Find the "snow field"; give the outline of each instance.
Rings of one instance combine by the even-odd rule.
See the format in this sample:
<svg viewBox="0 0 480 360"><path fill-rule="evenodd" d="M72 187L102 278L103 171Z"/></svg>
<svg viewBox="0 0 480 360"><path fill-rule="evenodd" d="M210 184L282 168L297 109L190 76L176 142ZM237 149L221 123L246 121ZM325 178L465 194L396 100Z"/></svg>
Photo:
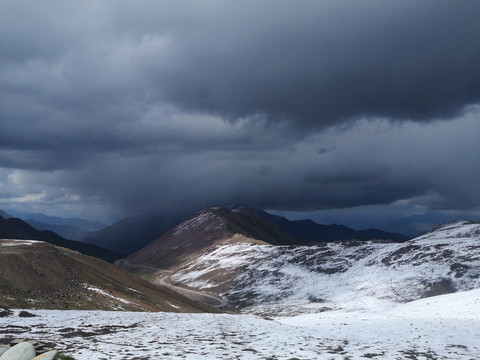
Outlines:
<svg viewBox="0 0 480 360"><path fill-rule="evenodd" d="M387 306L377 311L371 309L330 311L314 314L307 314L291 317L279 317L271 320L251 315L146 313L124 312L28 310L38 316L30 318L19 318L17 309L15 316L1 319L2 334L53 342L61 352L70 354L77 359L107 360L146 359L285 359L399 359L480 359L480 289L424 299L405 304Z"/></svg>

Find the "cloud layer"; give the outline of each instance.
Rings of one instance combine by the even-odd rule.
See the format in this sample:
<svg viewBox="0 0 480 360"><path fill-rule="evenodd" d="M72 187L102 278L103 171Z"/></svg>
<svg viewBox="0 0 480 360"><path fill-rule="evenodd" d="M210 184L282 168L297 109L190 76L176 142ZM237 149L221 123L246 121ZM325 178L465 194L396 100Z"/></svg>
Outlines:
<svg viewBox="0 0 480 360"><path fill-rule="evenodd" d="M285 210L309 210L404 202L429 209L479 209L480 170L478 163L480 82L479 2L437 1L370 1L360 2L342 1L241 1L116 2L6 1L0 5L0 207L28 204L46 212L60 209L64 212L132 214L160 206L200 207L216 203L237 202Z"/></svg>

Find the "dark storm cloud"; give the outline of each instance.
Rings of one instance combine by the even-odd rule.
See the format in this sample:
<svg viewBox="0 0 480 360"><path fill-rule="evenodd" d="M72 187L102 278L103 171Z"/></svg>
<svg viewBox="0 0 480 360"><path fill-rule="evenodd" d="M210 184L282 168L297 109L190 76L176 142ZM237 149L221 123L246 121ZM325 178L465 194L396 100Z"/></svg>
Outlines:
<svg viewBox="0 0 480 360"><path fill-rule="evenodd" d="M93 162L88 170L77 174L71 174L66 182L81 189L90 196L101 193L107 199L113 199L123 207L137 212L146 207L171 206L198 207L228 202L243 203L272 209L307 210L337 207L344 208L372 204L402 203L427 209L476 209L480 201L478 187L480 168L473 154L480 154L478 112L458 121L421 125L412 123L400 126L392 126L385 122L361 122L346 131L332 130L297 143L291 148L233 151L229 150L185 151L163 157L157 154L121 159L116 155L106 156ZM332 150L318 155L319 144L330 143Z"/></svg>
<svg viewBox="0 0 480 360"><path fill-rule="evenodd" d="M209 3L211 7L198 5L180 12L167 10L159 22L172 17L163 33L171 46L167 62L160 65L150 64L159 95L183 107L215 113L233 119L258 113L266 115L274 121L285 119L321 127L364 116L381 116L395 119L428 120L455 116L467 105L478 101L480 94L480 46L477 35L480 31L480 25L477 20L480 4L475 2L401 2L379 1L356 2L334 1L280 2ZM123 11L116 20L117 27L140 19L141 14L123 6ZM158 27L156 22L148 22L141 30L154 33Z"/></svg>
<svg viewBox="0 0 480 360"><path fill-rule="evenodd" d="M3 6L1 44L3 68L9 73L3 81L3 92L34 96L33 100L76 111L87 117L95 116L105 106L115 108L128 99L141 107L146 104L166 101L188 111L201 111L233 119L263 114L273 121L286 120L322 127L365 116L378 116L396 119L424 120L453 117L480 98L480 46L477 35L480 31L479 2L423 1L367 1L241 2L209 1L200 3L183 1L170 3L153 1L137 2L98 2L92 3L51 1L47 7L21 1Z"/></svg>
<svg viewBox="0 0 480 360"><path fill-rule="evenodd" d="M480 100L480 41L479 2L423 1L237 1L120 1L55 1L3 1L0 5L0 204L37 202L46 208L60 206L67 212L92 207L115 209L127 215L158 206L198 207L225 202L247 203L260 207L303 210L400 202L432 208L478 208L480 173L474 154L480 154L477 104Z"/></svg>

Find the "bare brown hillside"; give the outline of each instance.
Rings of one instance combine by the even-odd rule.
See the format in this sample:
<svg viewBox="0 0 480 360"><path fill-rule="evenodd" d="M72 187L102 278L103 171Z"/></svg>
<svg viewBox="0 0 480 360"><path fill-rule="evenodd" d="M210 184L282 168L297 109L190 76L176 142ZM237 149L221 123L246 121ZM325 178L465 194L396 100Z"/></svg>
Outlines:
<svg viewBox="0 0 480 360"><path fill-rule="evenodd" d="M13 240L0 240L0 307L50 309L90 309L113 310L190 312L208 312L216 310L202 304L195 302L167 289L157 287L100 259L83 255L75 251L55 246L45 242L37 241Z"/></svg>

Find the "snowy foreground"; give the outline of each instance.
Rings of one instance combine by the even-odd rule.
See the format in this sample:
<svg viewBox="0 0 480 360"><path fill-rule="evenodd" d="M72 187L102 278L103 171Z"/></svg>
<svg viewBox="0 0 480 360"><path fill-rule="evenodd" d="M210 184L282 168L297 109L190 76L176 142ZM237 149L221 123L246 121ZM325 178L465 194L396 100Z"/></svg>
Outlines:
<svg viewBox="0 0 480 360"><path fill-rule="evenodd" d="M61 352L72 355L77 359L221 359L360 359L364 358L383 359L480 359L480 289L428 298L401 305L392 305L381 310L341 310L272 319L266 319L252 315L146 313L83 311L31 311L38 317L24 318L18 317L19 310L12 316L0 319L0 331L3 337L13 336L54 343Z"/></svg>

